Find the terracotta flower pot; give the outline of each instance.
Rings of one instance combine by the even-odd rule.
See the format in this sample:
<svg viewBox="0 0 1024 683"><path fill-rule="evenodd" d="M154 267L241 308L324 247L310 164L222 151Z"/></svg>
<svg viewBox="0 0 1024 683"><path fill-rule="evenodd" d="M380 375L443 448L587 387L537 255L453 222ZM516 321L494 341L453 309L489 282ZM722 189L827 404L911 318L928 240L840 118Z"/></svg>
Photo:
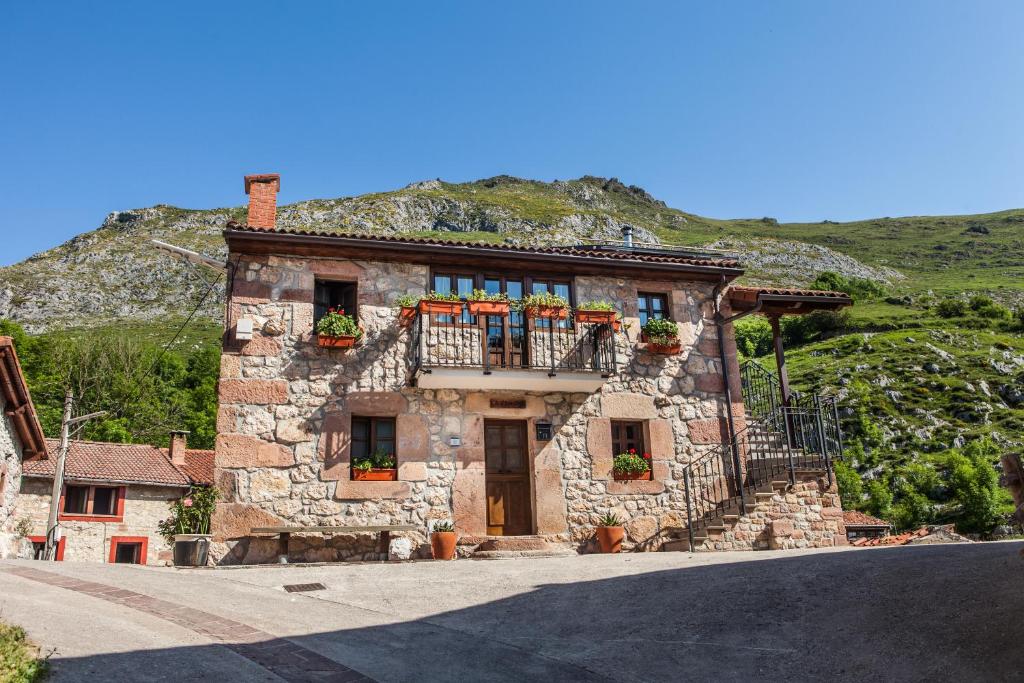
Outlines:
<svg viewBox="0 0 1024 683"><path fill-rule="evenodd" d="M602 553L619 553L625 534L624 527L620 526L599 526L596 531L599 544Z"/></svg>
<svg viewBox="0 0 1024 683"><path fill-rule="evenodd" d="M401 306L398 316L399 322L403 327L409 327L414 323L417 315L417 307L413 306Z"/></svg>
<svg viewBox="0 0 1024 683"><path fill-rule="evenodd" d="M622 481L645 480L650 480L651 476L650 470L643 472L633 472L617 471L613 471L613 480Z"/></svg>
<svg viewBox="0 0 1024 683"><path fill-rule="evenodd" d="M615 321L615 311L595 310L585 310L577 309L575 313L575 319L577 323L596 324L613 324Z"/></svg>
<svg viewBox="0 0 1024 683"><path fill-rule="evenodd" d="M568 314L568 309L564 307L540 306L528 307L523 311L527 317L534 318L559 319L566 319Z"/></svg>
<svg viewBox="0 0 1024 683"><path fill-rule="evenodd" d="M645 343L648 352L656 354L669 355L674 355L680 353L681 349L681 342L677 339L673 343L665 344L654 343L649 341L646 334L641 333L641 342Z"/></svg>
<svg viewBox="0 0 1024 683"><path fill-rule="evenodd" d="M455 532L443 532L435 531L431 533L431 547L433 560L450 560L454 558L455 551L456 547L457 537Z"/></svg>
<svg viewBox="0 0 1024 683"><path fill-rule="evenodd" d="M347 335L339 336L330 336L317 334L317 343L318 347L347 349L355 346L359 337Z"/></svg>
<svg viewBox="0 0 1024 683"><path fill-rule="evenodd" d="M419 302L419 311L422 313L444 315L456 315L461 313L463 306L463 302L441 301L437 301L424 299Z"/></svg>
<svg viewBox="0 0 1024 683"><path fill-rule="evenodd" d="M373 468L369 470L357 469L353 469L353 480L358 481L397 481L397 468Z"/></svg>
<svg viewBox="0 0 1024 683"><path fill-rule="evenodd" d="M506 301L479 301L469 300L467 304L469 312L474 315L488 315L505 316L509 314L510 308L510 303Z"/></svg>

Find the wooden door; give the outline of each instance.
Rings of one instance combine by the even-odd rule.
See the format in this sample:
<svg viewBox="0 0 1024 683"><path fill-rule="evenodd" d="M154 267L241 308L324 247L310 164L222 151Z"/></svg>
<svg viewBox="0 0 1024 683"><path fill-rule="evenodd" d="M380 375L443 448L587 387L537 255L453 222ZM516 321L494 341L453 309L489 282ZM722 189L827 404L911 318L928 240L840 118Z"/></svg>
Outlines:
<svg viewBox="0 0 1024 683"><path fill-rule="evenodd" d="M484 427L485 431L486 486L487 498L487 530L489 535L529 535L532 531L532 518L526 425L525 421L497 421L487 420Z"/></svg>

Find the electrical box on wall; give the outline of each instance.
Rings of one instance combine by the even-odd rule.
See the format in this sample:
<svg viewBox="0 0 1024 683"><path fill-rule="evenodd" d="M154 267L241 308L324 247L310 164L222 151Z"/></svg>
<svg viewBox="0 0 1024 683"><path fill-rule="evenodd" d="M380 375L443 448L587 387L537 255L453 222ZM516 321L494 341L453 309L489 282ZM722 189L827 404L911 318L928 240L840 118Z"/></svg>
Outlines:
<svg viewBox="0 0 1024 683"><path fill-rule="evenodd" d="M537 422L536 425L536 441L550 441L552 438L552 427L551 423Z"/></svg>
<svg viewBox="0 0 1024 683"><path fill-rule="evenodd" d="M449 445L455 447L461 445L461 437L457 436L449 436Z"/></svg>
<svg viewBox="0 0 1024 683"><path fill-rule="evenodd" d="M253 321L249 318L242 318L237 321L235 331L235 338L238 340L251 340L253 336Z"/></svg>

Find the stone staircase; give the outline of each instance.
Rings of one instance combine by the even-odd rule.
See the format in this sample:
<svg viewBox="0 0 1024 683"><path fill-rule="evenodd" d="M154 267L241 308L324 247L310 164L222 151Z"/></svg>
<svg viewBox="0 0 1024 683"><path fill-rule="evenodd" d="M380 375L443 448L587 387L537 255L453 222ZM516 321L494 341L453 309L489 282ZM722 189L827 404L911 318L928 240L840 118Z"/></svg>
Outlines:
<svg viewBox="0 0 1024 683"><path fill-rule="evenodd" d="M460 554L465 553L470 557L476 559L502 559L526 557L554 557L572 555L577 555L576 551L567 543L554 539L541 536L532 535L528 536L487 536L475 537L469 536L459 539Z"/></svg>

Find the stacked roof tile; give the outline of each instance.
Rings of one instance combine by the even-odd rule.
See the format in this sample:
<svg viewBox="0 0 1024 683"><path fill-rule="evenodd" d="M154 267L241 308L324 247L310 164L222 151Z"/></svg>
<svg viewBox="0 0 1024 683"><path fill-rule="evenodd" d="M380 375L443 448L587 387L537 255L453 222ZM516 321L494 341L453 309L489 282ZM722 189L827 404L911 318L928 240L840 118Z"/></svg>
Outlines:
<svg viewBox="0 0 1024 683"><path fill-rule="evenodd" d="M213 484L213 452L192 449L185 451L185 464L179 468L172 463L167 450L144 444L129 444L83 441L71 441L65 467L65 478L70 481L96 481L118 483L132 483L186 487L192 484ZM55 470L56 456L45 460L25 462L24 475L53 478ZM56 454L59 448L59 441L52 439L46 439L50 452Z"/></svg>

